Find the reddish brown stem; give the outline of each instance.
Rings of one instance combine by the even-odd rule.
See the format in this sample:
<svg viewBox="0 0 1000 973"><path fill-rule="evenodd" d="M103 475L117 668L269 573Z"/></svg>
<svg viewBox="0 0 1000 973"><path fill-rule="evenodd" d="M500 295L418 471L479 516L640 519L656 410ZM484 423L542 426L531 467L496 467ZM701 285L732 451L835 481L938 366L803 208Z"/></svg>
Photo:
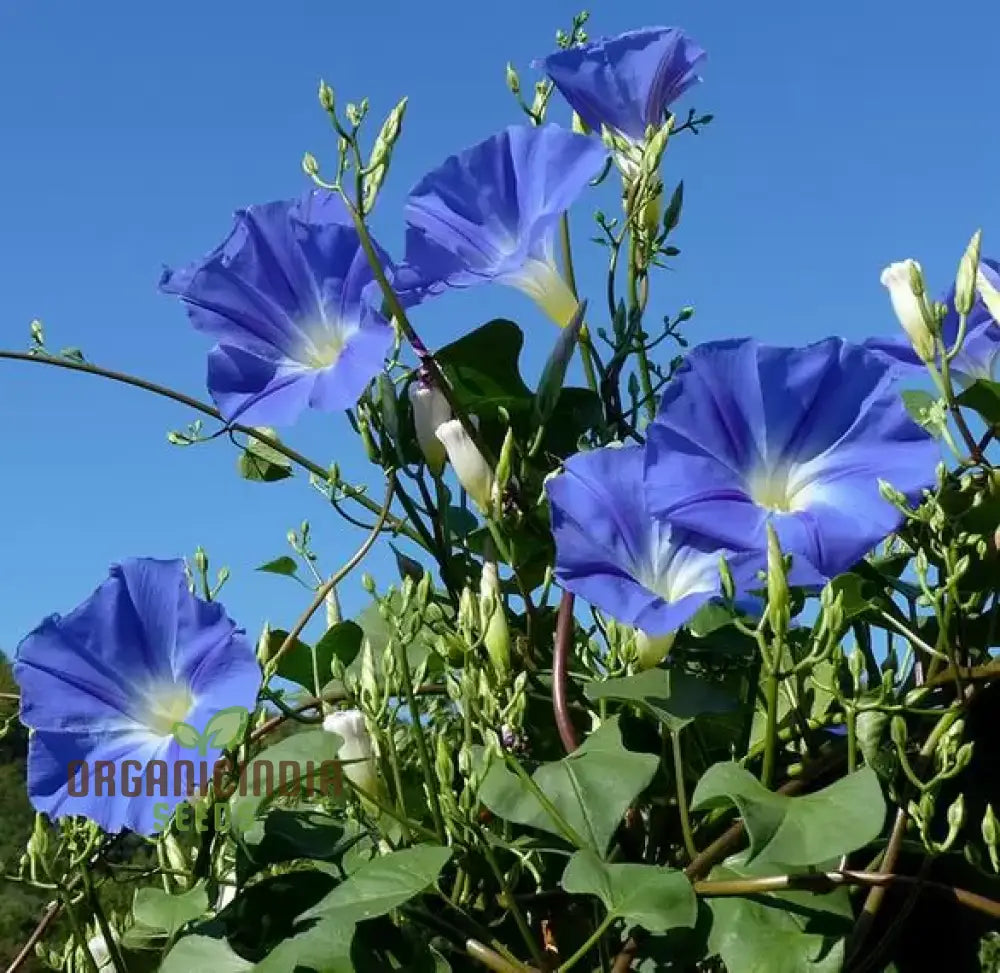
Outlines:
<svg viewBox="0 0 1000 973"><path fill-rule="evenodd" d="M568 670L568 659L573 639L573 622L574 594L564 590L558 610L553 659L553 676L552 695L555 718L561 742L567 753L572 753L577 749L578 745L575 729L570 718L567 694Z"/></svg>

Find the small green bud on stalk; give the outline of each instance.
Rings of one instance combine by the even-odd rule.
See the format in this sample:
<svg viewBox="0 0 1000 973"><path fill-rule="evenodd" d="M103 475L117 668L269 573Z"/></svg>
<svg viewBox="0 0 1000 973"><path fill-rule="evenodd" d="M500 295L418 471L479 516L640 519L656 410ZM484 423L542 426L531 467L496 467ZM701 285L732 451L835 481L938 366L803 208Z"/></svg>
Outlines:
<svg viewBox="0 0 1000 973"><path fill-rule="evenodd" d="M324 81L320 81L318 96L321 107L328 112L333 112L335 107L335 98L333 89Z"/></svg>
<svg viewBox="0 0 1000 973"><path fill-rule="evenodd" d="M785 561L781 551L777 534L770 521L767 525L767 585L768 599L767 612L770 625L774 634L780 638L786 633L790 620L790 600Z"/></svg>
<svg viewBox="0 0 1000 973"><path fill-rule="evenodd" d="M660 664L669 654L676 639L676 631L661 635L651 635L641 630L637 630L635 638L636 656L639 669L644 670L652 668Z"/></svg>
<svg viewBox="0 0 1000 973"><path fill-rule="evenodd" d="M987 848L991 863L995 872L1000 873L1000 826L991 805L987 805L986 811L981 823L981 832L983 841Z"/></svg>
<svg viewBox="0 0 1000 973"><path fill-rule="evenodd" d="M501 681L505 681L510 672L510 638L505 609L500 588L497 565L494 561L486 561L482 569L480 592L480 609L481 623L484 627L484 642L495 673Z"/></svg>
<svg viewBox="0 0 1000 973"><path fill-rule="evenodd" d="M506 83L509 90L516 98L520 93L520 81L518 73L511 63L507 61L506 68Z"/></svg>
<svg viewBox="0 0 1000 973"><path fill-rule="evenodd" d="M973 236L960 262L959 268L956 279L955 302L955 308L960 315L969 315L976 301L976 278L979 266L982 234L978 229Z"/></svg>

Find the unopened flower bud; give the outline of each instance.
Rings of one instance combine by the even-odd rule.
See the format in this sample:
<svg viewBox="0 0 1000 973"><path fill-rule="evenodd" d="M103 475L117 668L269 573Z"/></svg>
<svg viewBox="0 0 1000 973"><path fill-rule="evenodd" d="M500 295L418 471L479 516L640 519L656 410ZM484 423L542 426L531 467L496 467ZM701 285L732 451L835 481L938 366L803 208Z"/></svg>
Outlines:
<svg viewBox="0 0 1000 973"><path fill-rule="evenodd" d="M482 513L489 515L492 509L491 503L494 478L491 468L458 419L452 419L437 427L435 434L443 445L457 476L463 487Z"/></svg>
<svg viewBox="0 0 1000 973"><path fill-rule="evenodd" d="M639 629L636 633L636 654L638 665L641 670L653 668L666 659L672 648L676 638L676 631L661 635L651 635Z"/></svg>
<svg viewBox="0 0 1000 973"><path fill-rule="evenodd" d="M767 582L768 602L767 611L772 630L779 636L786 632L790 619L790 602L786 568L776 532L772 524L767 523Z"/></svg>
<svg viewBox="0 0 1000 973"><path fill-rule="evenodd" d="M571 123L571 128L574 133L585 135L588 135L592 132L590 128L576 112L573 112Z"/></svg>
<svg viewBox="0 0 1000 973"><path fill-rule="evenodd" d="M518 73L509 61L506 65L506 82L509 89L513 95L517 96L520 92L520 82Z"/></svg>
<svg viewBox="0 0 1000 973"><path fill-rule="evenodd" d="M365 721L364 715L357 709L333 712L324 718L322 726L324 731L336 734L343 741L338 751L338 759L343 762L343 771L348 780L368 794L375 794L378 786L378 779L373 746Z"/></svg>
<svg viewBox="0 0 1000 973"><path fill-rule="evenodd" d="M514 440L513 428L508 427L501 449L497 464L493 488L495 501L499 502L500 496L506 487L511 475L513 462Z"/></svg>
<svg viewBox="0 0 1000 973"><path fill-rule="evenodd" d="M955 308L960 315L968 315L974 306L976 298L976 276L978 271L982 231L977 231L973 236L961 260L956 280L955 299Z"/></svg>
<svg viewBox="0 0 1000 973"><path fill-rule="evenodd" d="M922 273L920 266L916 261L909 259L889 265L883 271L879 281L887 288L894 311L901 325L909 337L915 351L922 361L928 362L934 359L934 342L925 318Z"/></svg>
<svg viewBox="0 0 1000 973"><path fill-rule="evenodd" d="M500 679L505 679L510 669L510 638L505 609L500 589L496 562L489 561L483 564L480 592L480 607L481 623L485 626L484 641L495 672Z"/></svg>
<svg viewBox="0 0 1000 973"><path fill-rule="evenodd" d="M995 872L1000 873L1000 826L991 805L987 805L986 811L981 823L981 834L988 851L991 863Z"/></svg>
<svg viewBox="0 0 1000 973"><path fill-rule="evenodd" d="M330 112L334 110L335 100L333 89L325 81L321 81L319 87L318 95L321 106L324 110Z"/></svg>
<svg viewBox="0 0 1000 973"><path fill-rule="evenodd" d="M416 382L409 386L408 393L413 415L414 427L417 441L431 474L436 477L440 475L444 467L447 457L445 445L436 435L437 428L452 419L451 409L443 393L435 387Z"/></svg>

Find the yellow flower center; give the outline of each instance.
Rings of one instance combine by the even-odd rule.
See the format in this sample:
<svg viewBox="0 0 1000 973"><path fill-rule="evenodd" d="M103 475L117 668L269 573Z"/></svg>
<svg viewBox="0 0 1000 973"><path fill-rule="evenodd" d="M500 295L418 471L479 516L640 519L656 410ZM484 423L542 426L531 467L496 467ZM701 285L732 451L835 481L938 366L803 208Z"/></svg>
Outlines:
<svg viewBox="0 0 1000 973"><path fill-rule="evenodd" d="M749 479L748 488L749 495L755 504L770 511L783 513L794 512L802 509L809 504L805 484L798 482L790 469L786 467L754 472Z"/></svg>
<svg viewBox="0 0 1000 973"><path fill-rule="evenodd" d="M156 734L164 736L170 735L176 723L184 720L190 711L194 698L189 689L185 685L168 684L155 687L146 695L145 725Z"/></svg>

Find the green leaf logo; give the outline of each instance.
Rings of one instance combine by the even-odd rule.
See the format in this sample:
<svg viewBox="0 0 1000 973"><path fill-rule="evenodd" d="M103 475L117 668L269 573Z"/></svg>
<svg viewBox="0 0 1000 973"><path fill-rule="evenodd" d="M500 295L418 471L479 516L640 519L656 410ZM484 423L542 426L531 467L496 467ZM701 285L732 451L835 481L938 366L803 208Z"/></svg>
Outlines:
<svg viewBox="0 0 1000 973"><path fill-rule="evenodd" d="M210 746L222 749L228 749L241 742L249 721L249 713L244 707L234 706L219 711L211 719L205 729L204 737Z"/></svg>
<svg viewBox="0 0 1000 973"><path fill-rule="evenodd" d="M172 734L180 747L187 749L199 749L199 745L201 741L201 737L197 729L182 721L177 721L172 728Z"/></svg>
<svg viewBox="0 0 1000 973"><path fill-rule="evenodd" d="M196 728L182 721L176 722L172 729L172 734L180 747L197 751L199 755L204 755L209 747L228 749L241 741L249 721L249 713L244 707L234 706L219 711L210 719L203 734L199 734Z"/></svg>

